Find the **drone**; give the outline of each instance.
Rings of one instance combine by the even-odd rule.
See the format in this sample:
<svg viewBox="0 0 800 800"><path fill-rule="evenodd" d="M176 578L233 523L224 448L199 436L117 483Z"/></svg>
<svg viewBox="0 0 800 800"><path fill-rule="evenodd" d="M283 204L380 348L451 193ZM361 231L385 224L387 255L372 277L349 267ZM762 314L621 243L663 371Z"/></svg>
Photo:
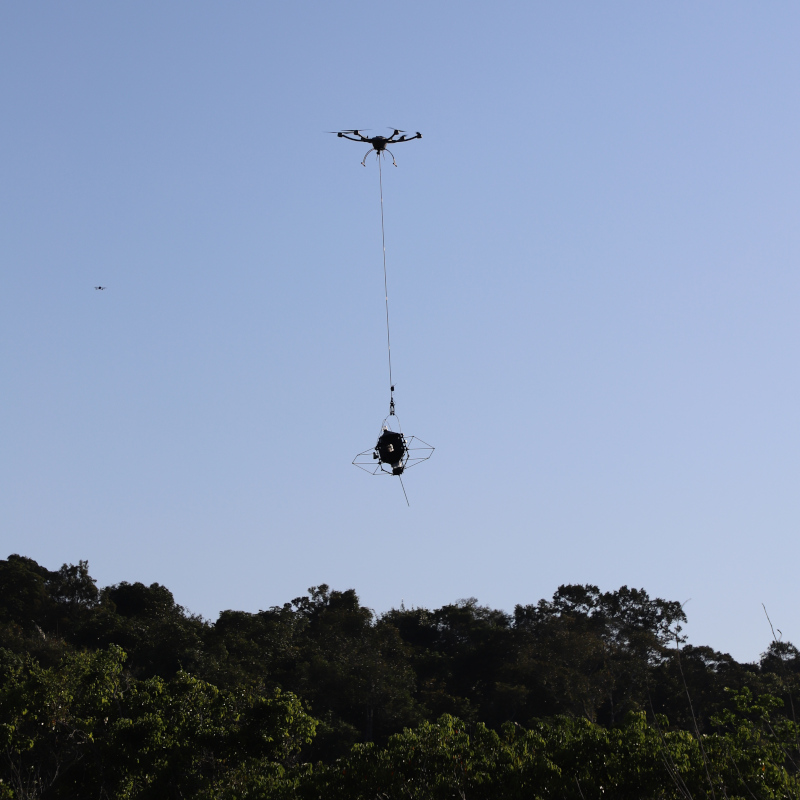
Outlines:
<svg viewBox="0 0 800 800"><path fill-rule="evenodd" d="M394 166L397 167L393 153L387 147L388 144L393 144L400 143L422 138L422 134L418 132L413 136L400 135L406 132L395 128L390 137L376 136L370 138L365 136L358 130L354 129L328 133L335 133L338 137L348 139L352 141L369 143L372 149L368 150L361 163L366 167L366 160L370 153L374 150L379 158L381 153L388 152L392 157ZM395 139L396 135L400 138Z"/></svg>
<svg viewBox="0 0 800 800"><path fill-rule="evenodd" d="M106 290L107 287L103 286L94 286L95 290Z"/></svg>
<svg viewBox="0 0 800 800"><path fill-rule="evenodd" d="M353 459L352 464L373 475L388 475L398 477L407 503L408 499L403 483L402 476L407 469L430 458L434 450L432 446L415 436L407 437L403 434L395 410L394 392L395 388L392 376L392 366L389 319L389 300L387 276L382 173L382 154L389 153L396 168L397 164L393 154L387 145L423 138L420 132L408 137L403 130L394 129L390 136L366 137L358 128L334 132L338 137L357 142L367 143L371 146L360 164L366 167L366 159L374 150L378 162L379 174L381 227L386 318L386 337L390 395L389 414L383 421L376 444L371 448L360 453Z"/></svg>
<svg viewBox="0 0 800 800"><path fill-rule="evenodd" d="M395 413L393 398L390 402L390 414L384 420L375 446L358 454L352 464L373 475L390 475L399 477L408 504L408 499L402 481L402 474L408 469L430 458L435 448L416 436L406 437L402 432L399 421Z"/></svg>

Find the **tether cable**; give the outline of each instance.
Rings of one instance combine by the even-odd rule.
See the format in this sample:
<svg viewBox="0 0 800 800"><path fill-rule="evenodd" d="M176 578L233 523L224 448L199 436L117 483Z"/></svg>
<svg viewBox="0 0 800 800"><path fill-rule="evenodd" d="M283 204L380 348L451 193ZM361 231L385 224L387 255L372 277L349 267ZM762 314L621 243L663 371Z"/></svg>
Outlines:
<svg viewBox="0 0 800 800"><path fill-rule="evenodd" d="M390 393L390 416L394 415L394 404L393 395L394 387L392 375L390 334L388 294L388 283L386 263L385 231L384 222L384 206L382 188L382 178L381 153L377 152L377 157L379 168L380 201L381 215L381 224L382 238L385 297L388 357Z"/></svg>

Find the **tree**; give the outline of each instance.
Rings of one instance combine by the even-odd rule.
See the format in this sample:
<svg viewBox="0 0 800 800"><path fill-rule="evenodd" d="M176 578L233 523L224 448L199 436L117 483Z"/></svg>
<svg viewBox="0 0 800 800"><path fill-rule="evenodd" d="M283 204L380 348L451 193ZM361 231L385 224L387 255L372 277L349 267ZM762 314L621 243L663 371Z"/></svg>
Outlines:
<svg viewBox="0 0 800 800"><path fill-rule="evenodd" d="M424 609L402 609L390 611L381 618L382 624L394 626L410 649L412 665L417 675L417 699L432 717L445 713L458 715L471 723L480 719L497 726L507 718L503 713L505 709L496 692L496 683L502 666L510 658L514 642L511 629L511 619L508 614L479 605L475 598L468 598L432 611Z"/></svg>
<svg viewBox="0 0 800 800"><path fill-rule="evenodd" d="M513 682L530 686L531 690L525 711L532 716L556 713L581 714L591 721L602 721L613 724L629 712L648 708L647 683L652 669L668 658L668 647L679 634L686 617L679 603L652 598L642 589L630 589L625 585L617 591L602 593L594 585L565 585L559 587L551 601L540 600L537 605L516 606L513 626L517 634L517 661L507 669Z"/></svg>
<svg viewBox="0 0 800 800"><path fill-rule="evenodd" d="M302 631L298 644L298 656L291 685L301 696L308 699L315 714L320 715L323 723L315 747L317 758L347 752L351 743L383 738L390 732L419 719L413 698L414 678L402 641L393 627L376 624L371 610L361 605L355 591L331 591L327 585L309 588L309 596L293 600L295 610L306 622L298 628Z"/></svg>
<svg viewBox="0 0 800 800"><path fill-rule="evenodd" d="M138 678L157 676L169 679L182 669L196 671L200 670L203 659L203 637L206 626L201 618L188 615L183 607L177 604L170 590L155 582L148 587L141 583L122 583L105 588L100 594L99 602L72 635L73 641L79 646L97 648L119 645L129 654L127 668Z"/></svg>
<svg viewBox="0 0 800 800"><path fill-rule="evenodd" d="M181 671L170 682L156 676L140 682L123 675L124 651L114 646L102 652L69 654L58 667L42 667L30 658L22 659L6 651L0 651L0 750L0 779L16 798L83 798L87 797L152 798L215 797L250 774L254 783L291 786L284 773L293 765L301 747L312 741L317 723L304 711L301 701L289 693L227 692Z"/></svg>

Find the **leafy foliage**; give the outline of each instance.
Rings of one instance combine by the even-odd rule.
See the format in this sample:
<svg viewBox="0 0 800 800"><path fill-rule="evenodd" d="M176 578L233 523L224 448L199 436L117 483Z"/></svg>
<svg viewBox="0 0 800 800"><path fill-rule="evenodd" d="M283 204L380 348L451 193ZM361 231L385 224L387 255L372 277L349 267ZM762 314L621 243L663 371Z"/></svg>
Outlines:
<svg viewBox="0 0 800 800"><path fill-rule="evenodd" d="M256 613L227 610L213 623L186 612L165 586L125 582L99 590L84 561L52 571L16 554L0 562L0 798L298 798L591 798L800 798L800 736L793 712L800 676L800 656L792 644L773 640L758 664L742 664L707 647L686 645L680 634L685 618L680 605L625 586L608 593L590 585L562 585L552 598L507 613L482 606L473 597L434 610L400 607L377 617L354 593L317 586L291 602Z"/></svg>
<svg viewBox="0 0 800 800"><path fill-rule="evenodd" d="M254 771L280 779L303 745L313 738L316 725L293 695L277 693L267 697L253 692L234 693L221 690L182 671L169 681L155 677L140 681L123 676L124 651L114 646L103 652L70 654L58 667L43 668L30 659L20 660L3 651L4 680L0 695L0 742L7 766L4 782L14 797L103 797L126 798L213 797L217 786L230 784L230 772Z"/></svg>

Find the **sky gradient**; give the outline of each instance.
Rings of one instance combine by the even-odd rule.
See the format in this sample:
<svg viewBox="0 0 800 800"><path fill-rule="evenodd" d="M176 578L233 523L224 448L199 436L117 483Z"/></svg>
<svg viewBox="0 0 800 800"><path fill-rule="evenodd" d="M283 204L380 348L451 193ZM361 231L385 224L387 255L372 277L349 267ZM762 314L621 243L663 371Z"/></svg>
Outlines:
<svg viewBox="0 0 800 800"><path fill-rule="evenodd" d="M791 4L582 2L235 3L77 3L0 4L0 361L2 368L0 439L0 555L25 554L52 568L86 558L97 582L160 581L184 606L213 620L225 608L254 611L287 601L320 583L356 591L377 613L401 604L435 607L467 596L505 610L549 596L563 583L644 587L651 595L686 602L689 640L754 661L771 641L762 602L784 637L800 645L798 550L800 260L800 8ZM406 474L409 508L395 480L369 477L349 464L355 454L373 445L388 407L377 164L359 165L366 148L324 133L358 126L422 131L424 139L394 148L399 168L383 167L396 406L404 429L436 446L433 458Z"/></svg>

